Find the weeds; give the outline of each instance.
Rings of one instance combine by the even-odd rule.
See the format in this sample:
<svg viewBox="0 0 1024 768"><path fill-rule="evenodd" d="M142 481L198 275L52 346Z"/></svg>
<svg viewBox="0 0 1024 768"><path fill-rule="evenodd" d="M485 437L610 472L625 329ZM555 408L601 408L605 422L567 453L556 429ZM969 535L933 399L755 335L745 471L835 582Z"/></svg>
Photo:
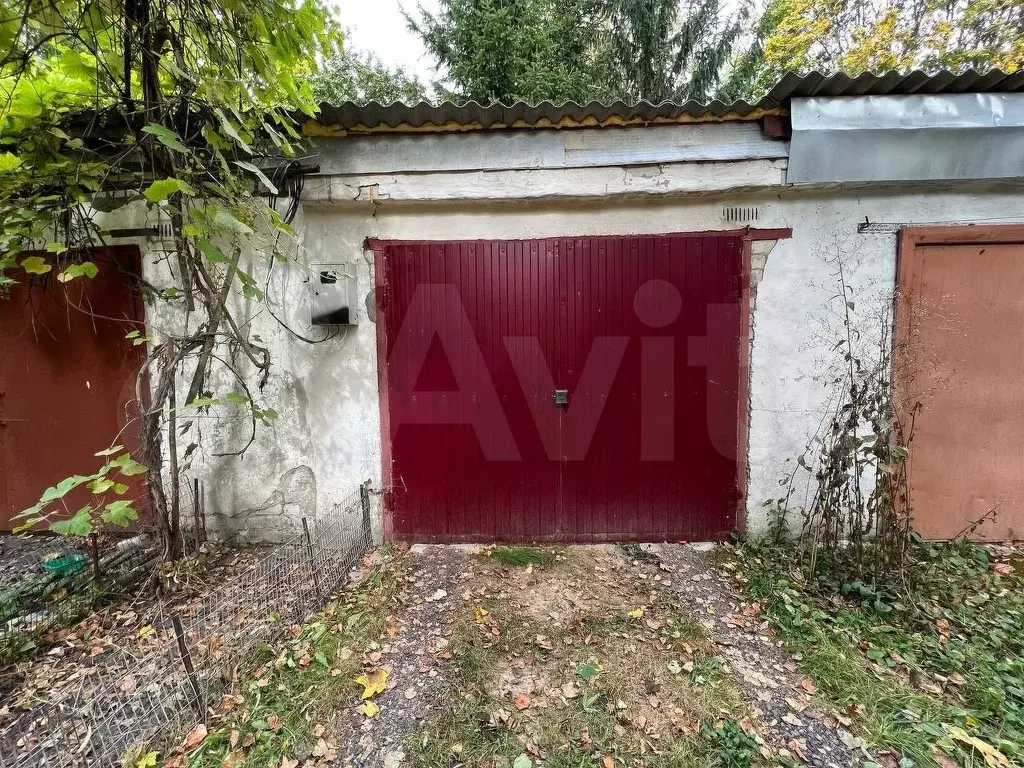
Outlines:
<svg viewBox="0 0 1024 768"><path fill-rule="evenodd" d="M851 579L840 563L823 560L813 579L803 580L787 549L754 542L737 551L720 550L718 554L740 577L751 596L759 600L792 649L801 655L804 670L851 721L854 728L872 744L895 751L918 764L934 764L937 753L966 765L1004 766L1024 760L1024 587L1016 556L994 557L988 549L963 542L909 545L903 571L872 583Z"/></svg>
<svg viewBox="0 0 1024 768"><path fill-rule="evenodd" d="M554 563L561 552L561 548L551 547L504 546L502 547L495 547L487 551L488 556L496 562L508 567L522 567L530 565L548 566Z"/></svg>
<svg viewBox="0 0 1024 768"><path fill-rule="evenodd" d="M324 610L302 626L291 627L282 643L262 647L260 655L228 694L215 703L207 732L201 725L180 745L170 750L162 765L166 768L220 768L240 764L259 766L284 766L283 758L311 754L330 760L334 745L329 734L338 714L357 700L360 687L354 680L363 669L362 655L387 629L387 608L398 591L402 579L400 564L390 552L365 577L356 589L329 603Z"/></svg>

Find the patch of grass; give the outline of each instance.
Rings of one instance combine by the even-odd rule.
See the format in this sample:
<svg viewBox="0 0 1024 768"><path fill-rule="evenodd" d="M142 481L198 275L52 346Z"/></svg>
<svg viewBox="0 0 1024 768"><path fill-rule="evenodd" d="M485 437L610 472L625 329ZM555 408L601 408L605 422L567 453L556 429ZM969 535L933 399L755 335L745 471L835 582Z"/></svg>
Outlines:
<svg viewBox="0 0 1024 768"><path fill-rule="evenodd" d="M857 731L874 745L891 749L919 764L934 765L937 751L965 766L985 765L984 751L998 749L1007 761L1024 762L1024 582L1011 560L994 561L988 549L965 543L916 545L912 551L913 562L897 580L868 583L845 578L840 564L826 565L812 583L803 583L791 569L792 560L785 548L769 547L751 542L740 550L718 550L719 562L739 575L750 595L760 601L792 649L802 654L802 668L841 711L849 709Z"/></svg>
<svg viewBox="0 0 1024 768"><path fill-rule="evenodd" d="M284 755L309 754L321 738L329 741L337 712L359 701L360 686L354 679L363 671L362 654L387 630L387 610L401 586L402 575L401 563L392 551L385 551L383 561L372 569L355 588L332 601L306 624L290 628L281 642L263 648L253 668L246 670L232 692L221 699L209 721L209 731L198 746L185 755L179 747L170 751L164 766L196 768L221 768L225 765L279 766Z"/></svg>
<svg viewBox="0 0 1024 768"><path fill-rule="evenodd" d="M495 561L505 566L513 566L524 567L530 565L548 566L554 563L561 552L561 548L555 547L507 546L499 546L488 550L488 556Z"/></svg>

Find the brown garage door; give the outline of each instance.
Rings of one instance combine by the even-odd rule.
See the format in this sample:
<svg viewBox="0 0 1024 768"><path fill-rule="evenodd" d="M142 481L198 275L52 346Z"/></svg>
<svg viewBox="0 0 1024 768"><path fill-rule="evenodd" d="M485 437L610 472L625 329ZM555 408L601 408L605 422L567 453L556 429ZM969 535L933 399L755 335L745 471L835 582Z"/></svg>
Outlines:
<svg viewBox="0 0 1024 768"><path fill-rule="evenodd" d="M967 530L977 540L1024 539L1024 227L962 227L905 230L900 251L897 345L899 401L905 412L912 403L920 401L910 459L911 501L916 529L927 539L949 539ZM996 512L979 527L969 531L973 522L986 518L992 509Z"/></svg>
<svg viewBox="0 0 1024 768"><path fill-rule="evenodd" d="M80 278L62 285L52 272L13 284L0 299L0 344L4 353L0 369L0 530L8 530L24 521L11 519L38 500L44 489L73 474L92 474L102 461L93 455L117 440L140 458L138 420L134 402L136 376L144 359L145 347L133 345L125 334L143 328L143 310L133 275L139 272L139 252L133 247L91 250L87 255L100 269L94 279ZM129 479L130 495L142 512L148 499L142 476ZM64 500L69 513L91 500L84 488Z"/></svg>

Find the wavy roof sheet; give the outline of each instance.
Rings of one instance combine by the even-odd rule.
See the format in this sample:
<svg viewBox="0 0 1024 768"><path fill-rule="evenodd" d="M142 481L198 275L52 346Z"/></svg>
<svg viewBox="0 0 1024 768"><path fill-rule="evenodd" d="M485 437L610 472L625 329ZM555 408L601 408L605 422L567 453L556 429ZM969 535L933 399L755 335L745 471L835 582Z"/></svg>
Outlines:
<svg viewBox="0 0 1024 768"><path fill-rule="evenodd" d="M523 102L482 104L473 101L461 104L448 101L435 104L424 102L414 104L369 102L362 104L348 102L338 105L322 104L317 118L304 125L305 134L315 136L342 136L352 134L407 132L452 132L481 130L567 128L756 120L768 115L786 114L790 98L816 96L845 96L1007 92L1024 92L1024 70L1011 74L998 70L984 72L968 71L958 74L945 71L930 74L922 71L875 73L866 72L854 77L841 73L829 74L814 72L805 75L787 74L756 104L740 101L728 104L716 100L706 104L697 101L629 104L620 100L607 105L596 101L585 104L542 102L534 105Z"/></svg>

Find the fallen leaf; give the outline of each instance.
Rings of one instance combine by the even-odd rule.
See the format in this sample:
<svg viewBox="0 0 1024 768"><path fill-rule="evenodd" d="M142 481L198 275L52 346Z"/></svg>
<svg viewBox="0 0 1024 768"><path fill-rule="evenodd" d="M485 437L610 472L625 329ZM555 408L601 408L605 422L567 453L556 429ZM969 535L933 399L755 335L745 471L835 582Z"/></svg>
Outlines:
<svg viewBox="0 0 1024 768"><path fill-rule="evenodd" d="M374 702L369 700L363 703L358 709L366 718L373 718L379 713L380 709L378 705Z"/></svg>
<svg viewBox="0 0 1024 768"><path fill-rule="evenodd" d="M355 682L359 683L365 687L361 695L362 700L368 699L384 691L386 687L388 676L387 670L383 669L377 669L370 673L361 675L355 678Z"/></svg>
<svg viewBox="0 0 1024 768"><path fill-rule="evenodd" d="M613 757L609 756L602 756L602 764L603 768L615 768L615 761Z"/></svg>
<svg viewBox="0 0 1024 768"><path fill-rule="evenodd" d="M475 618L476 622L481 622L485 621L489 614L489 612L478 604L475 608Z"/></svg>
<svg viewBox="0 0 1024 768"><path fill-rule="evenodd" d="M155 751L151 751L142 756L136 763L136 768L155 768L157 762L157 758L159 753Z"/></svg>
<svg viewBox="0 0 1024 768"><path fill-rule="evenodd" d="M944 724L945 729L950 737L972 747L980 753L991 768L1010 768L1011 764L1007 757L995 747L976 737L972 736L962 729L956 726Z"/></svg>
<svg viewBox="0 0 1024 768"><path fill-rule="evenodd" d="M803 727L804 723L798 718L794 714L786 712L788 713L782 717L783 721L795 727Z"/></svg>
<svg viewBox="0 0 1024 768"><path fill-rule="evenodd" d="M994 563L992 566L993 571L1000 575L1008 575L1012 574L1013 570L1012 565L1005 563Z"/></svg>
<svg viewBox="0 0 1024 768"><path fill-rule="evenodd" d="M282 725L280 719L277 715L272 713L267 716L266 719L267 726L275 733L281 730Z"/></svg>
<svg viewBox="0 0 1024 768"><path fill-rule="evenodd" d="M573 699L579 696L579 690L575 683L570 681L565 683L561 686L561 694L567 699Z"/></svg>
<svg viewBox="0 0 1024 768"><path fill-rule="evenodd" d="M640 607L633 610L629 611L628 616L631 618L641 618L644 614L645 610L643 606Z"/></svg>
<svg viewBox="0 0 1024 768"><path fill-rule="evenodd" d="M682 670L682 667L678 661L673 659L667 663L667 669L671 674L676 675L680 674Z"/></svg>
<svg viewBox="0 0 1024 768"><path fill-rule="evenodd" d="M512 768L532 768L533 764L531 760L525 753L521 754L514 760Z"/></svg>
<svg viewBox="0 0 1024 768"><path fill-rule="evenodd" d="M282 755L280 763L278 768L298 768L299 764L299 760Z"/></svg>
<svg viewBox="0 0 1024 768"><path fill-rule="evenodd" d="M406 699L412 699L416 697L418 693L415 687L410 687L405 690L404 695Z"/></svg>
<svg viewBox="0 0 1024 768"><path fill-rule="evenodd" d="M384 759L384 768L397 768L405 758L405 754L404 751L392 751L387 753Z"/></svg>
<svg viewBox="0 0 1024 768"><path fill-rule="evenodd" d="M200 723L191 730L183 743L183 747L186 752L196 748L204 741L207 735L207 728L205 724Z"/></svg>
<svg viewBox="0 0 1024 768"><path fill-rule="evenodd" d="M813 681L808 678L802 678L800 682L800 687L804 689L807 693L813 695L817 690L817 688Z"/></svg>
<svg viewBox="0 0 1024 768"><path fill-rule="evenodd" d="M531 698L525 694L521 693L514 696L513 703L517 710L525 710L531 706Z"/></svg>

